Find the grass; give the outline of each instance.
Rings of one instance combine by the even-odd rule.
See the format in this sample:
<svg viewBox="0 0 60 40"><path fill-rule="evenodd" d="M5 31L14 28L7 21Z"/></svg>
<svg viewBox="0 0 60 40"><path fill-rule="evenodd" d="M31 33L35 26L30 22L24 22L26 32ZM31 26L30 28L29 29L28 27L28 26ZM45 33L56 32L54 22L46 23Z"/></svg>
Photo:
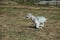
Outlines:
<svg viewBox="0 0 60 40"><path fill-rule="evenodd" d="M0 8L1 9L0 12L0 40L60 40L60 10L56 8L58 10L55 10L51 9L53 10L47 9L49 10L45 9L40 9L42 10L38 9L40 10L30 9L25 9L21 8L17 9L18 8L14 9L16 8ZM33 24L30 19L29 21L25 16L28 12L31 12L33 15L38 16L44 16L48 18L48 20L46 24L45 22L45 27L42 29L35 29Z"/></svg>

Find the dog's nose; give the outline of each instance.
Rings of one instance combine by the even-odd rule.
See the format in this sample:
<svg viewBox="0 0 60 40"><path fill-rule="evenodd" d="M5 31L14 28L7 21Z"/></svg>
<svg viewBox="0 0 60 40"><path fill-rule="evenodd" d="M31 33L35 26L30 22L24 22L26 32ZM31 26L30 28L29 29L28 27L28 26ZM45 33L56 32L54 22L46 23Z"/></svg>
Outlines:
<svg viewBox="0 0 60 40"><path fill-rule="evenodd" d="M26 18L28 18L27 16Z"/></svg>

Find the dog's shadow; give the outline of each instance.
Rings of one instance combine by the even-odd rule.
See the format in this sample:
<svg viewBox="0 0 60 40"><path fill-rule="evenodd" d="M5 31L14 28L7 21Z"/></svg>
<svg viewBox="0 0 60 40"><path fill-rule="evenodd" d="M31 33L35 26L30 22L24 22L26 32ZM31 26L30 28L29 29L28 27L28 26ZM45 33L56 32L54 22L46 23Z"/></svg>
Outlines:
<svg viewBox="0 0 60 40"><path fill-rule="evenodd" d="M29 28L37 28L34 26L24 26L22 27Z"/></svg>

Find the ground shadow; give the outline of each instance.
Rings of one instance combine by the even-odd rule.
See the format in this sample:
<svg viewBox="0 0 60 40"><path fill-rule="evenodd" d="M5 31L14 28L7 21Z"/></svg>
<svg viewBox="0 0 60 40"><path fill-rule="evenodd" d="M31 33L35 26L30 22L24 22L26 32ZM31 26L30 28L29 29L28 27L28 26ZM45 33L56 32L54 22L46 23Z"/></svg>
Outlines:
<svg viewBox="0 0 60 40"><path fill-rule="evenodd" d="M24 26L22 27L29 28L37 28L34 26Z"/></svg>

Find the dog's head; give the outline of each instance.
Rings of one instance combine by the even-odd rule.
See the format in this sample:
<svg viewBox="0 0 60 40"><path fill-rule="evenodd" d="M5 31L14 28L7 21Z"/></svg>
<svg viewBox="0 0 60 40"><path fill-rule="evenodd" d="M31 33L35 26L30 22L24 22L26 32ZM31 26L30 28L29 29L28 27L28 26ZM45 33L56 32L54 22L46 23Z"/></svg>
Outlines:
<svg viewBox="0 0 60 40"><path fill-rule="evenodd" d="M30 19L32 16L31 12L30 14L29 12L26 16L26 18Z"/></svg>

